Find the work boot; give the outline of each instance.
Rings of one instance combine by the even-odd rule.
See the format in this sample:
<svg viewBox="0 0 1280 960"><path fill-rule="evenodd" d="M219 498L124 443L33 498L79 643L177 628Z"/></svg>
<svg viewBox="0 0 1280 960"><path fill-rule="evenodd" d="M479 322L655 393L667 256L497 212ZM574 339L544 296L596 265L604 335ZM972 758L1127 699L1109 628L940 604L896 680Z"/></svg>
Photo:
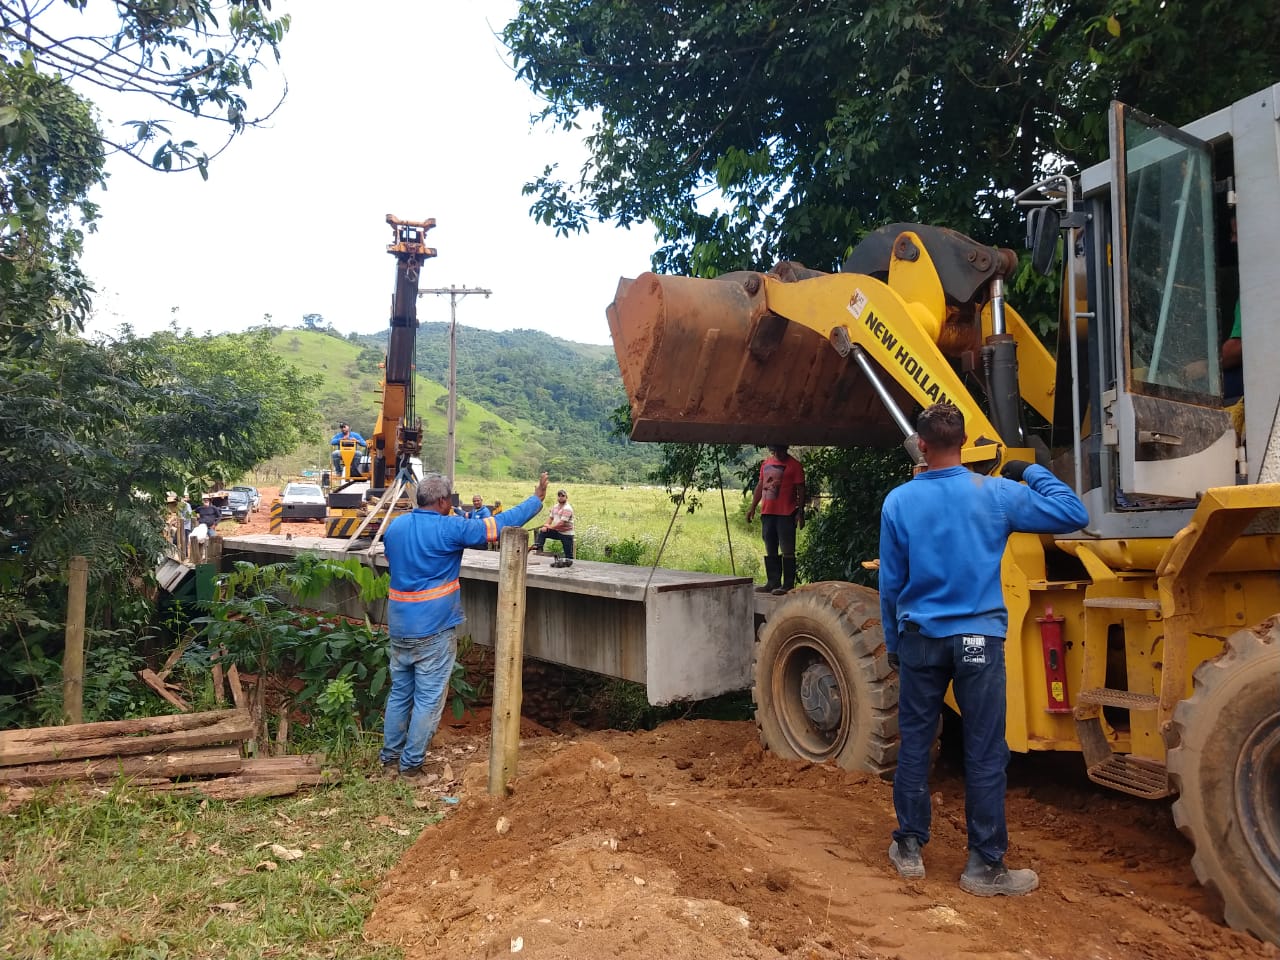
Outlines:
<svg viewBox="0 0 1280 960"><path fill-rule="evenodd" d="M1002 862L990 864L975 850L970 850L967 865L958 883L962 890L973 895L986 897L1002 895L1013 896L1026 895L1038 888L1038 877L1035 871L1030 869L1008 869Z"/></svg>
<svg viewBox="0 0 1280 960"><path fill-rule="evenodd" d="M889 845L888 856L903 879L923 879L925 875L925 868L923 862L918 838L914 836L908 836L899 841L895 840Z"/></svg>
<svg viewBox="0 0 1280 960"><path fill-rule="evenodd" d="M784 595L792 590L795 586L796 570L796 560L794 556L783 556L780 558L782 567L782 580L781 584L771 591L775 595Z"/></svg>
<svg viewBox="0 0 1280 960"><path fill-rule="evenodd" d="M765 556L764 562L767 578L767 583L755 587L755 592L766 593L771 593L780 586L782 558L777 556Z"/></svg>

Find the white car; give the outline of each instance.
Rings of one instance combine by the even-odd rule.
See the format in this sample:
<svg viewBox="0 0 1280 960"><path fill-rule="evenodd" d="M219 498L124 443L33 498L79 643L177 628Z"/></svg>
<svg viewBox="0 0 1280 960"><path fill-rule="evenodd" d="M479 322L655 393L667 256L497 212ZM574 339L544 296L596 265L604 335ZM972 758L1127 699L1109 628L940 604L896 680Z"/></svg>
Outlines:
<svg viewBox="0 0 1280 960"><path fill-rule="evenodd" d="M283 520L325 519L327 511L327 499L319 484L300 482L291 482L284 487L280 499L283 510Z"/></svg>

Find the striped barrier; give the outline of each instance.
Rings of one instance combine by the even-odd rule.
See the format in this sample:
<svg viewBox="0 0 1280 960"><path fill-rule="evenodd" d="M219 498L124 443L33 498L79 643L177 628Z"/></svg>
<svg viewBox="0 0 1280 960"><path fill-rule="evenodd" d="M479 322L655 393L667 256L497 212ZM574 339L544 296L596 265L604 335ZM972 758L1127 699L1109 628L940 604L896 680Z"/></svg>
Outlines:
<svg viewBox="0 0 1280 960"><path fill-rule="evenodd" d="M270 509L270 513L269 532L273 534L280 533L283 523L283 514L284 510L282 501L277 499L272 502Z"/></svg>

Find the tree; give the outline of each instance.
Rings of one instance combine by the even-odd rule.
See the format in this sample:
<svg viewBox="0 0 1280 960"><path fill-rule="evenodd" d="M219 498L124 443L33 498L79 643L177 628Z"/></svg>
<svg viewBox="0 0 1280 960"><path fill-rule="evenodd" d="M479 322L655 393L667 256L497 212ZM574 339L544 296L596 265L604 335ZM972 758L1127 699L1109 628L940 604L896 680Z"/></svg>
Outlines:
<svg viewBox="0 0 1280 960"><path fill-rule="evenodd" d="M834 269L860 237L876 226L895 221L936 222L1004 246L1016 243L1022 233L1007 191L1028 185L1049 168L1098 159L1105 149L1107 101L1115 95L1172 122L1184 122L1280 77L1280 8L1269 0L1152 3L1148 0L1066 2L953 0L906 4L898 0L751 0L670 0L659 4L526 0L503 34L521 79L546 102L540 119L569 128L587 122L589 157L576 177L565 178L552 166L526 186L534 217L562 232L586 230L592 222L653 223L665 243L655 256L656 269L698 275L767 267L779 259L796 259L818 269Z"/></svg>
<svg viewBox="0 0 1280 960"><path fill-rule="evenodd" d="M34 3L0 1L0 41L5 59L62 83L74 80L107 96L121 95L142 104L148 116L123 122L127 137L101 133L103 143L165 171L195 169L207 177L210 156L191 139L174 139L172 125L218 127L221 143L212 151L215 157L244 129L262 124L283 101L283 90L268 96L268 107L252 116L248 96L265 55L279 61L279 45L289 28L289 16L270 17L272 0L126 0L109 5L92 0Z"/></svg>
<svg viewBox="0 0 1280 960"><path fill-rule="evenodd" d="M90 308L92 289L78 266L84 231L93 229L98 210L88 199L90 189L102 183L107 151L123 152L166 172L194 169L207 176L209 162L239 134L269 116L284 93L275 94L265 112L250 116L247 95L267 53L278 59L278 46L288 28L288 17L269 18L270 0L123 0L111 6L89 0L53 0L37 4L0 0L0 350L32 351L51 330L82 329ZM94 90L114 102L137 103L145 118L126 121L118 131L103 131L91 102L76 90ZM179 119L189 126L219 126L222 142L210 153L172 129Z"/></svg>
<svg viewBox="0 0 1280 960"><path fill-rule="evenodd" d="M212 338L179 337L175 331L139 339L127 332L112 342L92 343L59 333L45 339L38 350L17 358L0 352L0 499L0 719L13 697L37 691L61 649L66 557L78 553L90 557L91 583L88 628L90 638L128 657L146 632L150 606L136 586L151 579L161 547L161 513L166 494L206 485L212 478L236 477L261 460L290 449L310 424L310 395L316 387L264 347L267 332Z"/></svg>

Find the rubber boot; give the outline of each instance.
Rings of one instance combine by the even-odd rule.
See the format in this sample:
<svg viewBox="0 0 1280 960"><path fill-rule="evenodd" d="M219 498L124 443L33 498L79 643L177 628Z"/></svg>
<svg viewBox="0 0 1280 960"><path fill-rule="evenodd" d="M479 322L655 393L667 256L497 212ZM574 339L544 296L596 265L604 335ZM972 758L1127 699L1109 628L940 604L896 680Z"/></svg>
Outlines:
<svg viewBox="0 0 1280 960"><path fill-rule="evenodd" d="M907 836L901 841L892 841L889 847L888 856L902 878L906 879L923 879L926 875L918 839L914 836Z"/></svg>
<svg viewBox="0 0 1280 960"><path fill-rule="evenodd" d="M765 556L764 562L767 578L767 583L755 587L755 592L766 593L772 593L780 586L781 578L782 558L777 556Z"/></svg>
<svg viewBox="0 0 1280 960"><path fill-rule="evenodd" d="M784 595L792 590L795 586L796 568L796 558L793 556L784 556L780 558L782 566L782 583L771 591L775 595Z"/></svg>
<svg viewBox="0 0 1280 960"><path fill-rule="evenodd" d="M1026 895L1038 888L1038 875L1031 869L1009 869L1002 863L990 864L975 850L970 850L967 864L958 884L962 890L973 895L988 897L1001 895L1014 896Z"/></svg>

